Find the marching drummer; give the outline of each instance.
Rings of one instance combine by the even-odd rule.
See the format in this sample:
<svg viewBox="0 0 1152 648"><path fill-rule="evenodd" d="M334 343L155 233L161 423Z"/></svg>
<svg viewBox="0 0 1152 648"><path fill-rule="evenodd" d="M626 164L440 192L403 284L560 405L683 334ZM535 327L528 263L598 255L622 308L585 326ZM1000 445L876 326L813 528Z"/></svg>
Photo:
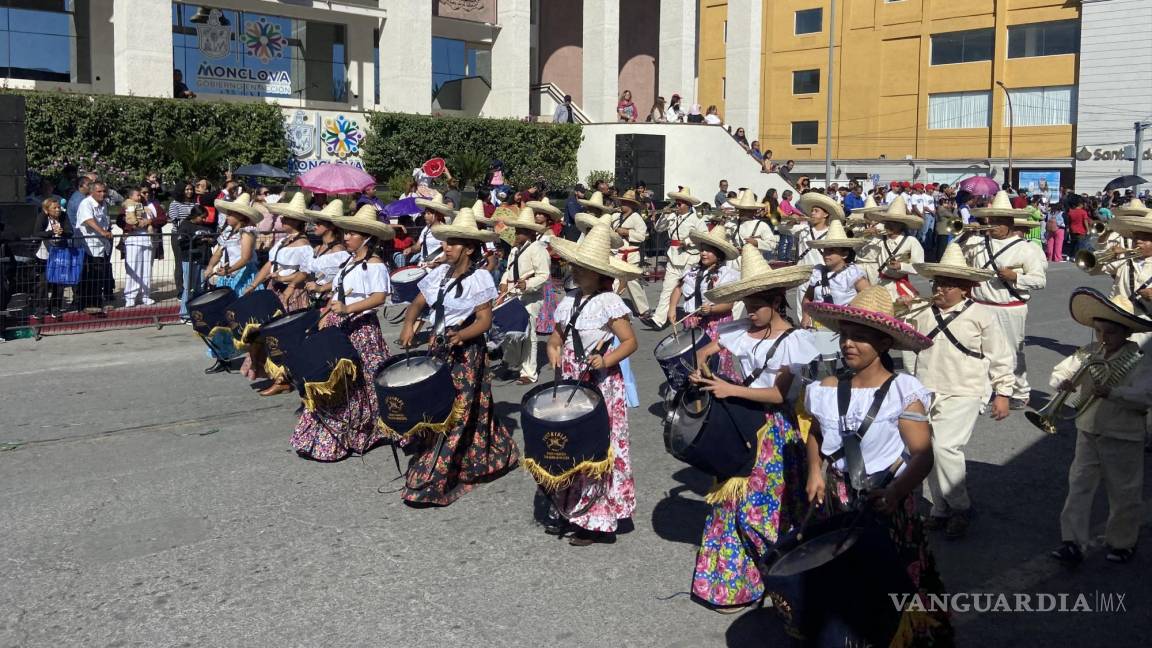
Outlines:
<svg viewBox="0 0 1152 648"><path fill-rule="evenodd" d="M741 279L712 289L704 297L719 304L742 300L747 309L747 318L720 324L715 339L698 352L697 367L706 367L710 357L725 350L733 355L744 378L738 382L695 372L691 379L717 399L737 397L764 404L766 416L765 425L757 432L758 446L748 450L754 467L748 477L730 477L712 488L706 499L712 505L696 560L692 589L693 599L721 613L736 612L762 598L764 590L758 570L741 539L761 537L772 543L798 519L803 501L785 494L798 491L804 465L804 449L787 404L787 396L796 375L818 355L808 331L795 328L787 315L786 290L807 282L812 268L802 265L773 270L755 245L746 244L741 252Z"/></svg>
<svg viewBox="0 0 1152 648"><path fill-rule="evenodd" d="M910 280L910 275L915 274L914 264L924 263L924 252L920 241L907 231L919 232L924 220L920 217L909 213L903 197L897 195L885 210L870 211L865 217L873 222L883 224L883 236L872 239L866 251L861 254L869 261L863 263L869 275L875 275L877 284L886 288L894 301L902 296L916 297L918 293Z"/></svg>
<svg viewBox="0 0 1152 648"><path fill-rule="evenodd" d="M380 366L390 356L375 310L385 304L391 291L390 277L383 257L388 253L383 244L394 237L394 230L388 225L377 220L375 207L367 203L352 216L331 219L344 231L344 244L351 257L334 278L332 294L319 324L319 328L336 327L347 334L361 361L360 371L366 379L350 381L345 389L346 395L339 403L325 405L322 413L306 407L302 412L292 438L292 445L300 456L320 461L337 461L353 454L364 454L384 438L376 423L380 412L372 379Z"/></svg>
<svg viewBox="0 0 1152 648"><path fill-rule="evenodd" d="M551 248L572 266L573 278L578 287L562 299L556 310L556 327L548 343L548 356L552 366L560 369L565 378L579 380L591 379L603 395L609 415L612 467L600 478L579 472L570 486L556 491L551 499L560 509L553 521L545 526L546 534L559 535L574 531L570 544L576 546L614 542L619 520L631 519L636 507L628 431L628 417L624 381L619 364L637 350L637 343L630 321L630 310L613 288L614 280L628 281L642 274L639 267L622 262L611 255L611 228L604 223L591 227L582 244L559 239L552 240Z"/></svg>
<svg viewBox="0 0 1152 648"><path fill-rule="evenodd" d="M740 279L740 273L727 262L740 258L740 250L730 242L723 228L716 228L710 232L692 231L688 236L700 251L700 262L687 268L678 286L673 290L670 300L668 318L673 321L681 322L686 329L699 329L711 339L716 339L718 326L733 319L733 303L713 303L705 295L714 288L732 283ZM723 352L720 356L719 373L732 377L736 375L731 353Z"/></svg>
<svg viewBox="0 0 1152 648"><path fill-rule="evenodd" d="M624 245L613 252L621 262L639 265L641 247L648 235L647 225L639 212L640 203L634 190L629 190L615 200L619 207L619 213L613 215L611 227L624 241ZM634 312L643 317L650 317L650 306L642 284L639 278L622 283L617 291L622 293L626 290L626 294L632 302Z"/></svg>
<svg viewBox="0 0 1152 648"><path fill-rule="evenodd" d="M414 346L416 321L425 307L430 308L432 320L431 353L450 362L452 379L457 392L453 410L455 414L443 431L402 439L398 443L415 451L407 471L403 498L406 504L419 507L447 506L479 484L496 479L516 466L520 454L511 434L495 413L485 339L492 322L492 304L498 294L491 274L484 270L483 244L499 237L495 232L479 229L471 208L462 208L451 225L436 224L431 234L443 243L444 261L418 283L420 291L406 311L399 342L406 348Z"/></svg>
<svg viewBox="0 0 1152 648"><path fill-rule="evenodd" d="M827 378L806 388L805 405L812 421L807 441L807 496L811 505L824 504L828 514L867 506L891 531L889 535L913 585L920 595L943 594L944 590L915 508L915 489L932 470L932 437L927 416L933 394L912 375L892 372L891 350L923 351L933 342L896 318L890 292L876 285L860 292L850 305L813 303L810 308L815 319L828 328L839 332L842 355L853 375ZM925 622L908 624L912 644L951 645L952 629L945 611L927 611ZM839 393L846 389L846 399Z"/></svg>
<svg viewBox="0 0 1152 648"><path fill-rule="evenodd" d="M320 237L320 242L313 250L313 256L306 268L311 278L305 285L305 290L317 300L327 302L330 297L333 282L341 267L351 256L343 244L343 232L335 223L335 219L343 216L343 207L340 199L334 199L320 211L308 210L304 211L304 219L312 221L315 234Z"/></svg>
<svg viewBox="0 0 1152 648"><path fill-rule="evenodd" d="M208 281L218 287L230 287L239 295L253 283L259 270L255 253L255 225L263 217L252 205L249 194L242 194L233 201L216 200L214 206L226 215L225 226L217 239L217 244L207 265L212 270ZM211 340L212 356L216 358L216 363L204 371L209 374L218 373L228 370L228 360L234 357L237 353L230 334L217 333Z"/></svg>
<svg viewBox="0 0 1152 648"><path fill-rule="evenodd" d="M668 323L669 306L671 295L687 268L699 260L699 252L689 238L689 233L699 230L706 231L706 222L693 208L702 201L692 195L690 189L682 187L680 191L669 192L668 196L674 203L672 212L661 215L653 226L657 232L665 232L669 237L668 257L660 296L652 318L644 321L648 326L662 330Z"/></svg>
<svg viewBox="0 0 1152 648"><path fill-rule="evenodd" d="M848 304L858 293L871 285L861 268L854 263L855 253L866 243L862 238L849 238L840 221L833 221L825 238L809 242L810 247L820 250L824 261L813 268L804 297L805 306L814 301L825 303ZM810 316L805 312L802 321L802 327L810 328L813 322Z"/></svg>
<svg viewBox="0 0 1152 648"><path fill-rule="evenodd" d="M432 228L437 225L444 224L453 214L452 208L443 201L443 196L437 192L431 199L419 198L415 199L416 205L424 209L423 214L425 224L415 242L409 249L405 251L409 258L415 260L424 267L434 267L441 262L441 251L442 243L432 235Z"/></svg>
<svg viewBox="0 0 1152 648"><path fill-rule="evenodd" d="M523 385L535 383L537 379L537 360L536 356L537 324L542 304L543 288L550 280L551 260L545 244L536 238L546 227L537 223L532 209L523 208L516 218L505 223L515 229L515 244L509 256L506 269L500 283L497 306L510 299L519 299L529 315L528 335L510 335L505 337L503 343L503 357L507 370L519 373L517 383Z"/></svg>

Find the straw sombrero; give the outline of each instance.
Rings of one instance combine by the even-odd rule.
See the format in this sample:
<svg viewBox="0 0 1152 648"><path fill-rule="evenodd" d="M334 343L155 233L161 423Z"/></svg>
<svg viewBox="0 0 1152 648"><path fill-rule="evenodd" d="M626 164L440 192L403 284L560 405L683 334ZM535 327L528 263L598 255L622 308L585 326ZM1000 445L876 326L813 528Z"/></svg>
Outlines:
<svg viewBox="0 0 1152 648"><path fill-rule="evenodd" d="M848 236L844 226L840 220L835 220L830 223L825 237L808 241L809 247L821 250L835 248L845 248L857 250L868 242L865 238L853 238Z"/></svg>
<svg viewBox="0 0 1152 648"><path fill-rule="evenodd" d="M788 289L810 281L812 270L812 265L798 265L782 267L774 270L764 258L758 247L754 244L748 243L742 248L740 256L741 278L734 282L715 287L705 293L705 298L714 303L731 303L753 294L775 289Z"/></svg>
<svg viewBox="0 0 1152 648"><path fill-rule="evenodd" d="M1113 217L1127 216L1125 217L1148 217L1152 216L1152 209L1148 208L1143 201L1133 197L1133 199L1121 207L1112 208Z"/></svg>
<svg viewBox="0 0 1152 648"><path fill-rule="evenodd" d="M1108 222L1109 228L1125 237L1131 237L1135 232L1152 233L1152 218L1141 216L1132 216L1119 216L1114 218Z"/></svg>
<svg viewBox="0 0 1152 648"><path fill-rule="evenodd" d="M580 213L575 216L575 223L577 227L582 233L586 234L597 224L603 224L608 226L610 231L610 239L612 248L617 249L624 246L625 242L611 226L612 225L613 215L609 213L604 213L598 216L587 213Z"/></svg>
<svg viewBox="0 0 1152 648"><path fill-rule="evenodd" d="M868 194L862 207L855 208L850 211L850 216L857 217L864 217L873 212L884 211L884 208L877 205L872 194Z"/></svg>
<svg viewBox="0 0 1152 648"><path fill-rule="evenodd" d="M305 210L303 214L304 219L313 222L322 221L335 223L337 220L345 217L344 209L342 200L338 199L333 199L326 204L321 210Z"/></svg>
<svg viewBox="0 0 1152 648"><path fill-rule="evenodd" d="M765 208L765 205L757 201L755 194L749 190L744 190L739 193L737 197L733 200L727 201L731 206L738 211L759 211Z"/></svg>
<svg viewBox="0 0 1152 648"><path fill-rule="evenodd" d="M874 222L895 222L900 223L912 230L919 230L923 225L923 220L921 217L908 213L906 202L902 196L896 196L890 204L885 208L878 208L871 212L865 213L865 218Z"/></svg>
<svg viewBox="0 0 1152 648"><path fill-rule="evenodd" d="M628 190L622 195L616 198L616 203L628 203L632 206L634 210L638 210L641 206L639 201L636 197L636 192L633 190Z"/></svg>
<svg viewBox="0 0 1152 648"><path fill-rule="evenodd" d="M438 212L448 217L453 215L452 207L444 202L442 194L437 193L430 199L419 198L415 199L416 205L424 209L430 209Z"/></svg>
<svg viewBox="0 0 1152 648"><path fill-rule="evenodd" d="M919 275L930 280L940 276L965 280L976 283L980 283L992 279L997 275L991 270L974 268L967 264L959 243L949 243L939 261L935 263L914 263L913 267Z"/></svg>
<svg viewBox="0 0 1152 648"><path fill-rule="evenodd" d="M537 212L541 212L555 218L562 218L564 214L558 207L552 205L547 197L545 197L538 201L529 201L525 203L525 207Z"/></svg>
<svg viewBox="0 0 1152 648"><path fill-rule="evenodd" d="M485 217L484 202L478 199L472 206L473 215L476 222L487 227L491 227L495 225L496 221L495 215L491 218Z"/></svg>
<svg viewBox="0 0 1152 648"><path fill-rule="evenodd" d="M332 218L332 223L344 230L357 232L369 235L381 241L390 240L395 237L395 232L392 226L378 220L376 208L370 204L364 204L351 217Z"/></svg>
<svg viewBox="0 0 1152 648"><path fill-rule="evenodd" d="M701 200L691 195L690 187L683 187L680 191L668 192L666 196L675 201L683 201L694 206L700 204Z"/></svg>
<svg viewBox="0 0 1152 648"><path fill-rule="evenodd" d="M252 201L250 195L246 193L242 193L237 197L235 201L227 201L220 199L214 200L214 206L220 210L242 216L250 223L257 223L263 219L263 215L252 205Z"/></svg>
<svg viewBox="0 0 1152 648"><path fill-rule="evenodd" d="M589 199L578 199L578 203L586 208L598 210L600 213L606 212L611 210L611 207L605 204L603 194L596 190Z"/></svg>
<svg viewBox="0 0 1152 648"><path fill-rule="evenodd" d="M642 273L642 268L622 261L612 255L610 226L598 222L586 234L582 241L578 243L555 237L548 243L552 250L559 256L570 263L593 271L606 276L628 281L638 278Z"/></svg>
<svg viewBox="0 0 1152 648"><path fill-rule="evenodd" d="M1034 220L1030 218L1018 217L1014 218L1012 227L1017 228L1021 228L1034 229L1042 226L1043 222Z"/></svg>
<svg viewBox="0 0 1152 648"><path fill-rule="evenodd" d="M819 207L829 214L830 220L839 220L844 218L844 212L842 206L832 198L824 194L814 191L809 191L801 196L797 202L796 207L807 216L811 216L811 207Z"/></svg>
<svg viewBox="0 0 1152 648"><path fill-rule="evenodd" d="M309 220L307 213L307 203L305 197L304 192L296 192L289 201L267 204L266 207L269 211L280 216L305 221Z"/></svg>
<svg viewBox="0 0 1152 648"><path fill-rule="evenodd" d="M535 218L535 213L533 209L526 207L521 209L515 218L505 220L505 224L509 227L520 229L526 229L538 233L543 232L548 226L536 223Z"/></svg>
<svg viewBox="0 0 1152 648"><path fill-rule="evenodd" d="M740 256L740 251L736 246L732 244L725 229L720 226L716 226L712 231L694 230L689 233L689 239L698 246L707 246L712 248L721 252L725 261L730 261L735 259Z"/></svg>
<svg viewBox="0 0 1152 648"><path fill-rule="evenodd" d="M872 328L890 336L893 340L892 350L904 350L918 352L932 346L933 341L894 316L894 303L891 294L884 286L872 286L859 292L848 305L839 305L820 302L809 303L806 308L811 316L821 324L831 330L839 332L841 323L846 321Z"/></svg>
<svg viewBox="0 0 1152 648"><path fill-rule="evenodd" d="M432 235L439 240L444 241L451 239L463 239L484 242L493 242L499 238L499 234L494 231L480 229L471 208L461 208L456 214L451 224L437 224L432 227Z"/></svg>
<svg viewBox="0 0 1152 648"><path fill-rule="evenodd" d="M1081 287L1074 290L1070 299L1069 306L1072 317L1075 321L1085 326L1092 327L1093 321L1098 319L1112 322L1128 328L1135 333L1140 333L1152 331L1152 320L1147 320L1133 314L1130 309L1092 288Z"/></svg>
<svg viewBox="0 0 1152 648"><path fill-rule="evenodd" d="M973 216L982 218L995 217L1026 218L1029 214L1028 209L1016 209L1012 207L1011 200L1007 193L1002 190L996 193L992 201L988 207L970 209Z"/></svg>

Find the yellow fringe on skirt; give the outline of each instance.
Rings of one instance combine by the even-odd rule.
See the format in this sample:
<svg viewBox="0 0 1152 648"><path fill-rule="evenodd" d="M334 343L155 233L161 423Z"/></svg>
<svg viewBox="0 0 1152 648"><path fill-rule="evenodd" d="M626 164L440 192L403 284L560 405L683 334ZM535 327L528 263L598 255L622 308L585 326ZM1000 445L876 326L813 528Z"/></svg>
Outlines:
<svg viewBox="0 0 1152 648"><path fill-rule="evenodd" d="M531 458L523 458L521 464L531 475L536 482L546 490L553 491L567 488L578 474L583 474L594 479L600 478L610 473L614 463L614 449L609 448L606 458L598 461L585 460L558 475L553 475Z"/></svg>
<svg viewBox="0 0 1152 648"><path fill-rule="evenodd" d="M705 500L708 504L714 505L727 502L736 503L746 497L749 477L731 477L715 484L706 495ZM757 443L755 456L758 458L762 449L762 445L772 422L767 422L757 431Z"/></svg>
<svg viewBox="0 0 1152 648"><path fill-rule="evenodd" d="M466 408L463 399L456 399L447 417L441 422L423 421L415 425L407 432L402 434L385 423L381 417L377 417L377 428L391 439L402 439L429 432L436 434L444 434L451 430L464 416Z"/></svg>
<svg viewBox="0 0 1152 648"><path fill-rule="evenodd" d="M308 411L316 411L319 402L329 399L339 393L345 393L351 383L356 380L358 373L357 364L348 358L340 358L332 369L327 380L323 382L305 382L304 389L303 404Z"/></svg>
<svg viewBox="0 0 1152 648"><path fill-rule="evenodd" d="M265 358L264 369L269 378L278 383L285 383L289 382L287 368L272 361L271 358Z"/></svg>
<svg viewBox="0 0 1152 648"><path fill-rule="evenodd" d="M207 338L209 339L220 333L224 333L231 336L232 332L230 327L225 326L216 326L211 329L206 335L197 333L202 338Z"/></svg>

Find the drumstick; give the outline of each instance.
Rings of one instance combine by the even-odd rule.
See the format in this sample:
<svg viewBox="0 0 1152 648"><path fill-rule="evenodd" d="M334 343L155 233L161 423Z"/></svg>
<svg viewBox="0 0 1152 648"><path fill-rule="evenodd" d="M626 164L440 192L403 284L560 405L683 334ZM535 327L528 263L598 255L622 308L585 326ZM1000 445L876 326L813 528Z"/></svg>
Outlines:
<svg viewBox="0 0 1152 648"><path fill-rule="evenodd" d="M579 383L581 378L587 371L590 367L590 359L584 362L584 369L577 374L577 383ZM593 345L593 349L597 347L605 341L609 335L606 333ZM573 389L572 392L566 401L564 407L568 407L578 389ZM580 335L577 331L575 334Z"/></svg>

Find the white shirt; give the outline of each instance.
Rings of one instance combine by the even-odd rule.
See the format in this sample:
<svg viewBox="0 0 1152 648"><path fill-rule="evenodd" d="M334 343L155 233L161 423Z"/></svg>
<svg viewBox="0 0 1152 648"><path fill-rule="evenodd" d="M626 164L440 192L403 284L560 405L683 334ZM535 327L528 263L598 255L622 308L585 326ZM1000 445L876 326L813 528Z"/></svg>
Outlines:
<svg viewBox="0 0 1152 648"><path fill-rule="evenodd" d="M574 328L574 334L565 338L565 346L574 350L573 338L578 335L586 353L601 342L605 340L611 341L614 337L611 328L611 320L630 317L631 312L623 300L618 294L606 292L581 300L582 306ZM576 297L582 294L578 291L571 291L558 304L554 315L557 329L566 330L573 313Z"/></svg>
<svg viewBox="0 0 1152 648"><path fill-rule="evenodd" d="M238 230L234 230L231 226L226 226L217 239L218 247L223 248L223 253L220 258L217 268L225 268L236 263L241 258L242 252L242 241L244 234L255 235L255 226L249 226L243 227Z"/></svg>
<svg viewBox="0 0 1152 648"><path fill-rule="evenodd" d="M461 281L458 295L456 280L447 277L451 268L448 264L443 264L429 272L417 285L430 307L436 304L442 283L451 289L444 291L444 326L456 326L472 315L478 306L493 301L498 295L494 281L490 273L482 269L477 270Z"/></svg>
<svg viewBox="0 0 1152 648"><path fill-rule="evenodd" d="M696 230L707 231L706 222L692 209L685 215L671 213L663 215L654 226L657 232L667 232L670 241L678 241L679 245L670 245L668 252L668 262L675 266L682 266L699 261L699 251L695 245L688 237L689 233Z"/></svg>
<svg viewBox="0 0 1152 648"><path fill-rule="evenodd" d="M1034 245L1023 239L1013 236L1003 239L995 239L972 235L962 247L967 263L974 268L992 268L988 264L990 257L985 241L988 242L993 255L999 254L994 264L998 268L1020 267L1016 269L1017 279L1010 292L1007 283L998 276L988 281L980 283L973 289L972 296L978 302L997 304L1007 304L1019 301L1027 302L1031 297L1031 291L1044 289L1046 285L1046 275L1048 262L1039 246ZM1001 253L999 252L1010 244L1011 248Z"/></svg>
<svg viewBox="0 0 1152 648"><path fill-rule="evenodd" d="M334 280L341 267L351 256L346 250L339 250L318 256L314 256L306 263L305 270L312 275L315 283L319 285L326 285Z"/></svg>
<svg viewBox="0 0 1152 648"><path fill-rule="evenodd" d="M719 116L715 114L707 114L704 118L706 124L713 125L721 125L722 122Z"/></svg>
<svg viewBox="0 0 1152 648"><path fill-rule="evenodd" d="M825 238L829 231L827 227L825 229L817 231L809 225L805 224L802 228L794 231L800 253L800 257L797 263L799 265L818 265L823 263L823 255L821 250L809 247L808 242Z"/></svg>
<svg viewBox="0 0 1152 648"><path fill-rule="evenodd" d="M778 238L770 223L761 218L754 218L739 223L734 232L733 242L738 249L742 248L748 238L756 238L758 250L770 252L777 248Z"/></svg>
<svg viewBox="0 0 1152 648"><path fill-rule="evenodd" d="M418 237L417 242L420 260L425 262L429 262L435 259L440 253L442 246L442 242L431 234L431 226L425 226L421 231Z"/></svg>
<svg viewBox="0 0 1152 648"><path fill-rule="evenodd" d="M343 303L349 306L363 301L376 293L391 294L391 284L387 266L383 263L371 263L357 262L346 268L336 275L333 286L333 295L339 295L342 287L344 291Z"/></svg>
<svg viewBox="0 0 1152 648"><path fill-rule="evenodd" d="M834 304L841 305L848 304L857 294L855 284L865 276L863 270L855 264L848 264L838 272L828 272L828 291ZM826 293L822 283L825 267L823 263L813 268L812 274L808 285L813 288L813 302L824 302Z"/></svg>
<svg viewBox="0 0 1152 648"><path fill-rule="evenodd" d="M749 322L744 319L721 323L717 328L717 336L721 347L729 351L738 362L742 373L741 378L747 378L763 367L764 369L750 387L759 388L769 388L774 386L776 377L783 367L787 366L793 376L799 375L804 366L820 355L812 340L813 336L811 331L796 328L783 340L770 358L766 357L778 338L759 339L749 334L748 330Z"/></svg>
<svg viewBox="0 0 1152 648"><path fill-rule="evenodd" d="M76 214L77 228L76 226L77 235L84 238L84 242L90 255L97 257L103 257L111 252L111 240L101 237L91 225L95 223L106 231L110 229L110 222L107 213L106 205L97 202L94 197L88 196L81 202Z"/></svg>
<svg viewBox="0 0 1152 648"><path fill-rule="evenodd" d="M269 252L269 260L273 262L272 269L278 276L287 277L307 268L314 255L314 250L308 245L303 245L291 247L285 247L286 239L281 239L275 243Z"/></svg>
<svg viewBox="0 0 1152 648"><path fill-rule="evenodd" d="M698 295L696 291L697 278L701 275L702 270L699 264L695 264L686 268L680 282L681 294L683 298L682 308L687 312L692 312L704 305L715 303L702 295ZM703 269L705 275L700 288L705 293L715 287L731 283L740 279L739 271L727 265L721 265L715 273Z"/></svg>

